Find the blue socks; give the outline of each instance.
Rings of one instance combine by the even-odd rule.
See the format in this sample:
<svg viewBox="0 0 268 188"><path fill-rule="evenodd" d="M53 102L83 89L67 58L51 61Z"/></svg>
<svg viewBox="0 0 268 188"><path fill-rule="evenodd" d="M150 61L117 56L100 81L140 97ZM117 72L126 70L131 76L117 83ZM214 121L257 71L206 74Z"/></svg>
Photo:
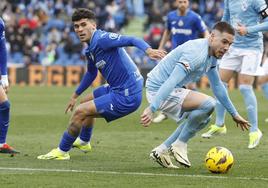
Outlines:
<svg viewBox="0 0 268 188"><path fill-rule="evenodd" d="M67 152L71 149L72 145L76 139L76 137L74 137L67 132L69 131L65 131L63 135L59 145L59 149L62 151Z"/></svg>
<svg viewBox="0 0 268 188"><path fill-rule="evenodd" d="M249 121L251 125L250 130L250 132L257 131L258 127L258 123L257 108L257 100L252 86L250 85L241 85L240 84L239 89L243 96L247 111Z"/></svg>
<svg viewBox="0 0 268 188"><path fill-rule="evenodd" d="M262 85L262 89L267 100L268 98L268 83L266 83Z"/></svg>
<svg viewBox="0 0 268 188"><path fill-rule="evenodd" d="M9 125L10 113L10 105L9 101L4 101L6 102L0 103L0 144L2 144L6 142L6 138Z"/></svg>
<svg viewBox="0 0 268 188"><path fill-rule="evenodd" d="M168 139L164 141L164 145L168 147L170 147L172 143L178 139L181 141L186 143L187 141L195 135L195 133L204 128L210 120L210 116L212 113L214 109L215 105L215 101L214 99L210 97L205 101L196 109L190 112L189 116L188 117L172 134Z"/></svg>
<svg viewBox="0 0 268 188"><path fill-rule="evenodd" d="M215 124L219 127L223 125L224 125L226 110L224 106L217 100L216 101L216 106L215 110L216 114L216 119ZM224 82L223 83L226 88L228 87L228 84Z"/></svg>
<svg viewBox="0 0 268 188"><path fill-rule="evenodd" d="M91 138L93 127L94 126L89 127L85 127L83 126L80 133L79 137L81 140L85 142L89 142Z"/></svg>
<svg viewBox="0 0 268 188"><path fill-rule="evenodd" d="M75 142L76 138L76 137L73 136L68 133L68 131L65 131L63 135L59 145L59 149L62 151L67 152L72 148L72 144ZM83 126L81 130L79 138L84 142L89 142L92 134L93 126L89 128Z"/></svg>

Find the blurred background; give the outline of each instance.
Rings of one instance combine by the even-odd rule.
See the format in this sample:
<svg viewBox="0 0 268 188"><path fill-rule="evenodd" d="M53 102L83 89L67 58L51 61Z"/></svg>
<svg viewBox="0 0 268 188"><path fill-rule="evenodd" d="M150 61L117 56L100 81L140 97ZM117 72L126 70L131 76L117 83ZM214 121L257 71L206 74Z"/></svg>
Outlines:
<svg viewBox="0 0 268 188"><path fill-rule="evenodd" d="M158 48L164 29L164 25L167 13L171 10L176 9L175 0L11 0L0 0L0 14L6 25L6 34L8 54L8 67L22 68L34 65L48 66L52 65L67 66L85 66L85 59L83 53L84 47L80 42L73 30L71 20L71 16L75 8L83 7L91 9L96 13L98 22L98 28L108 31L137 36L143 38L154 48ZM209 29L213 24L221 19L223 12L223 0L192 0L190 5L191 9L200 14ZM144 56L143 52L135 48L128 48L127 50L139 68L149 70L155 66L157 62L151 60ZM169 51L170 43L166 43L166 49ZM267 41L267 37L265 37L264 41ZM18 75L15 79L17 81Z"/></svg>

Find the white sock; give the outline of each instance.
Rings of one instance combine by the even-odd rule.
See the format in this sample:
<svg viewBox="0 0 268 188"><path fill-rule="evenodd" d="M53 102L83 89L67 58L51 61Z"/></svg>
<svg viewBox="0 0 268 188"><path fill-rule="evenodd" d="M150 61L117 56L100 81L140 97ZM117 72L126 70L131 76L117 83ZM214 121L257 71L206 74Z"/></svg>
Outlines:
<svg viewBox="0 0 268 188"><path fill-rule="evenodd" d="M4 147L2 146L6 143L0 143L0 147Z"/></svg>
<svg viewBox="0 0 268 188"><path fill-rule="evenodd" d="M162 151L167 151L168 149L168 147L164 144L159 145L157 148L160 150L158 151L164 152Z"/></svg>
<svg viewBox="0 0 268 188"><path fill-rule="evenodd" d="M183 148L187 148L187 143L183 142L178 139L172 144L175 145L176 147Z"/></svg>
<svg viewBox="0 0 268 188"><path fill-rule="evenodd" d="M89 143L87 142L86 142L80 139L80 137L78 137L79 143L82 145L87 145Z"/></svg>
<svg viewBox="0 0 268 188"><path fill-rule="evenodd" d="M57 148L60 153L65 154L68 152L62 151L59 147Z"/></svg>

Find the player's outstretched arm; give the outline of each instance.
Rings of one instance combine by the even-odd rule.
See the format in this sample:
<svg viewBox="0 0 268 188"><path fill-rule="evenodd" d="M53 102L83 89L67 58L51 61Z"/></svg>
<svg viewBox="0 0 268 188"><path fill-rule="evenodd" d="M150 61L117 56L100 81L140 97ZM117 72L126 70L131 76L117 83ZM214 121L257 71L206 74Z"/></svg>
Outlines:
<svg viewBox="0 0 268 188"><path fill-rule="evenodd" d="M219 75L218 74L216 66L215 68L211 69L207 74L208 78L210 82L210 85L215 96L231 115L236 123L243 131L248 129L250 126L249 122L247 121L242 117L241 117L232 103L230 99L227 91L220 79Z"/></svg>
<svg viewBox="0 0 268 188"><path fill-rule="evenodd" d="M158 59L162 59L166 54L167 53L163 50L155 50L150 47L144 40L135 37L129 36L121 35L113 33L106 33L105 35L104 33L98 41L98 45L104 50L108 50L112 48L121 47L134 46L145 52L149 57L155 60Z"/></svg>
<svg viewBox="0 0 268 188"><path fill-rule="evenodd" d="M73 111L73 109L76 103L77 99L92 83L96 77L98 72L97 68L94 66L93 61L92 63L89 59L88 64L88 69L84 76L83 77L79 85L76 90L72 95L70 99L66 108L65 113L67 113L69 111Z"/></svg>
<svg viewBox="0 0 268 188"><path fill-rule="evenodd" d="M151 59L156 60L162 59L167 53L167 52L163 50L160 50L149 48L146 50L146 53Z"/></svg>

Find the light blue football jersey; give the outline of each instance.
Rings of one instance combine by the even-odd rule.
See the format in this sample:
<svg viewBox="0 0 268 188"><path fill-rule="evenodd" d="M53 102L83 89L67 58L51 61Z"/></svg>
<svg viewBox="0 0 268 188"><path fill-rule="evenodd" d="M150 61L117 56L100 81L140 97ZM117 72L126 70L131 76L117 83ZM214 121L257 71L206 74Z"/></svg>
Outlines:
<svg viewBox="0 0 268 188"><path fill-rule="evenodd" d="M247 27L256 25L260 23L262 19L260 13L263 10L267 7L265 0L225 0L224 3L224 14L222 20L225 21L229 22L233 27L236 27L238 23L239 23ZM255 33L251 33L244 36L242 36L236 33L234 41L233 46L239 48L243 48L252 49L263 50L263 36L262 32L257 32Z"/></svg>
<svg viewBox="0 0 268 188"><path fill-rule="evenodd" d="M153 91L158 91L162 84L167 80L177 64L183 64L186 68L188 73L186 77L182 81L175 86L177 87L181 87L189 83L198 81L201 77L203 75L211 69L216 67L217 61L215 57L209 55L209 46L208 39L197 39L195 40L191 40L179 46L173 50L159 62L159 64L148 74L148 78L146 82L146 86L148 90Z"/></svg>

